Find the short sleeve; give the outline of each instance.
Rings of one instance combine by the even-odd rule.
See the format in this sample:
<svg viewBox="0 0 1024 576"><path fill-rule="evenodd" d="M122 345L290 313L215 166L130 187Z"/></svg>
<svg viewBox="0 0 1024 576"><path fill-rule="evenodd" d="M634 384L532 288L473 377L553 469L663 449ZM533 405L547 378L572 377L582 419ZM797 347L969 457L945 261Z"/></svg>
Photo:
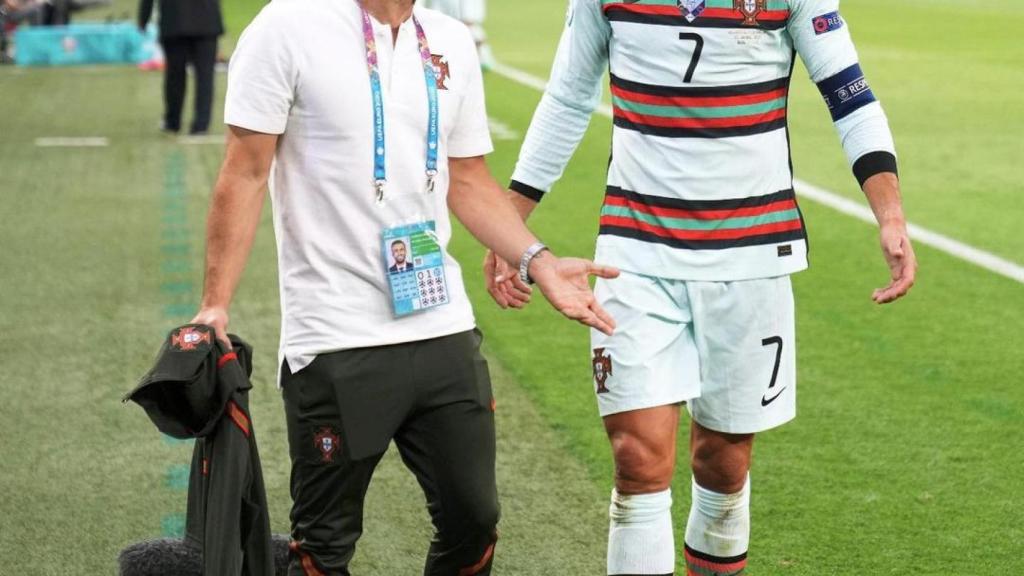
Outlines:
<svg viewBox="0 0 1024 576"><path fill-rule="evenodd" d="M243 33L230 61L225 109L225 124L272 135L284 133L295 94L298 73L282 14L274 14L274 3L263 10Z"/></svg>
<svg viewBox="0 0 1024 576"><path fill-rule="evenodd" d="M494 151L490 134L482 72L475 46L467 29L465 33L468 55L466 59L469 77L456 119L449 135L447 145L449 158L468 158L486 155Z"/></svg>

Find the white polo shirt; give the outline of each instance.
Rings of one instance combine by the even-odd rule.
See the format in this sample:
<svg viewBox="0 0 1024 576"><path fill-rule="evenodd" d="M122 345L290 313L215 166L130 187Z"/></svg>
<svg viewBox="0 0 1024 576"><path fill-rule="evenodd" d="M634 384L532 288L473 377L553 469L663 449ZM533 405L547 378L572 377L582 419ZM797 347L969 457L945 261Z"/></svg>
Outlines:
<svg viewBox="0 0 1024 576"><path fill-rule="evenodd" d="M440 138L439 171L434 194L425 192L428 101L415 27L411 19L401 25L395 44L390 26L374 21L385 109L388 187L383 208L375 201L373 117L361 13L355 0L276 0L265 7L243 34L231 59L225 114L226 124L265 133L281 134L270 183L278 251L282 320L281 353L294 373L308 365L317 354L346 349L386 345L438 337L472 329L475 322L457 262L446 252L452 230L446 200L449 181L447 158L484 156L493 150L489 134L481 72L473 39L464 25L437 12L417 7L415 13L426 33L439 79ZM382 243L384 228L426 219L434 219L444 256L451 303L399 319L393 315Z"/></svg>

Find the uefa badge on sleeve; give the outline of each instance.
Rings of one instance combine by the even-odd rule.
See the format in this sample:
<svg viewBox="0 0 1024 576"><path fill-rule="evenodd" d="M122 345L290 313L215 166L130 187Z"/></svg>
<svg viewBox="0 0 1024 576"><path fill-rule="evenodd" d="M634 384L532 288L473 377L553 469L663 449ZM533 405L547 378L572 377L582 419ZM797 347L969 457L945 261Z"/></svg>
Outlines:
<svg viewBox="0 0 1024 576"><path fill-rule="evenodd" d="M706 8L706 0L677 0L677 4L685 19L689 22L694 22Z"/></svg>
<svg viewBox="0 0 1024 576"><path fill-rule="evenodd" d="M816 35L822 35L839 29L843 27L843 21L838 11L828 13L818 16L812 19L812 24Z"/></svg>

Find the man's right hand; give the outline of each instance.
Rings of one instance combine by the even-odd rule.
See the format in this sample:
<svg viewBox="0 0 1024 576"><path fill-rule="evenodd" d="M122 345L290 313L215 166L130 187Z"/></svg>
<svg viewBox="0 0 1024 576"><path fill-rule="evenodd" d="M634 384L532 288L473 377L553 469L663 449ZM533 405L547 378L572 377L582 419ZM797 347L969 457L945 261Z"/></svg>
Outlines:
<svg viewBox="0 0 1024 576"><path fill-rule="evenodd" d="M530 302L532 292L532 288L520 279L518 271L501 258L497 257L495 253L489 250L486 255L483 266L487 290L498 305L503 309L511 308L520 309Z"/></svg>
<svg viewBox="0 0 1024 576"><path fill-rule="evenodd" d="M227 334L227 330L229 319L227 310L221 307L203 307L190 322L192 324L198 324L210 326L214 328L217 338L228 347L229 351L232 347Z"/></svg>

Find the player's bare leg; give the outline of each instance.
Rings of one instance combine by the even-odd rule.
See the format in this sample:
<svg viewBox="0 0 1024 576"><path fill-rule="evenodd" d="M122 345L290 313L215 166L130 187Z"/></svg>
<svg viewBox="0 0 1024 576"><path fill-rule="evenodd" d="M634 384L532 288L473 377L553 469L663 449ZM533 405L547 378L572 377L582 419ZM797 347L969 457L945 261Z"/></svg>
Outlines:
<svg viewBox="0 0 1024 576"><path fill-rule="evenodd" d="M608 574L669 575L674 572L675 555L671 513L672 501L670 487L675 465L676 441L680 409L679 404L607 415L604 422L612 447L615 463L615 487L610 508L610 522L608 556Z"/></svg>
<svg viewBox="0 0 1024 576"><path fill-rule="evenodd" d="M750 495L749 473L754 434L729 434L713 431L693 421L691 427L691 462L693 473L692 502L686 533L686 560L689 574L705 574L710 573L726 575L740 574L745 569L750 527L749 501Z"/></svg>
<svg viewBox="0 0 1024 576"><path fill-rule="evenodd" d="M493 68L495 63L493 54L487 40L486 33L483 26L486 18L486 0L460 0L460 18L469 28L476 43L482 67L486 70Z"/></svg>

